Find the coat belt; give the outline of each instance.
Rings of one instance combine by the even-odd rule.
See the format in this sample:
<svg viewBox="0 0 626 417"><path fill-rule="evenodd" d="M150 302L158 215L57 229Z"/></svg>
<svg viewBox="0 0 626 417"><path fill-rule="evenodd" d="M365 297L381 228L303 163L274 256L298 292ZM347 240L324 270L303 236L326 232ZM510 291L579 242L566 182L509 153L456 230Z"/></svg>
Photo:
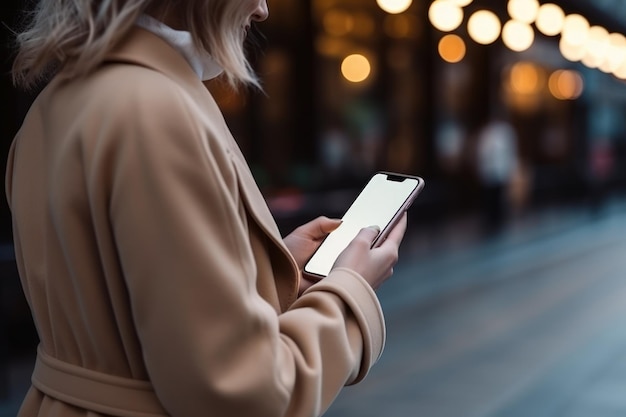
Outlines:
<svg viewBox="0 0 626 417"><path fill-rule="evenodd" d="M39 345L32 380L33 386L45 394L60 401L91 411L121 417L151 417L168 415L158 400L150 382L142 380L131 379L107 374L91 370L61 361L45 353Z"/></svg>

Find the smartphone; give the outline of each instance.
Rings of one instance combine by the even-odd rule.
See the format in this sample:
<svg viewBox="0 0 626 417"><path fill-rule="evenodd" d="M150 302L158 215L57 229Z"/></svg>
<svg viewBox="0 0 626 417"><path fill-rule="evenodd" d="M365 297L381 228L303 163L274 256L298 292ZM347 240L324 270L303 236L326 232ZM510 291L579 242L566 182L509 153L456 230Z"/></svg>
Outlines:
<svg viewBox="0 0 626 417"><path fill-rule="evenodd" d="M381 230L371 246L375 247L381 244L403 214L411 205L424 186L424 180L420 177L388 172L376 172L368 182L342 217L342 224L327 236L305 266L304 271L308 274L319 277L324 277L328 275L339 255L357 235L362 228L377 225Z"/></svg>

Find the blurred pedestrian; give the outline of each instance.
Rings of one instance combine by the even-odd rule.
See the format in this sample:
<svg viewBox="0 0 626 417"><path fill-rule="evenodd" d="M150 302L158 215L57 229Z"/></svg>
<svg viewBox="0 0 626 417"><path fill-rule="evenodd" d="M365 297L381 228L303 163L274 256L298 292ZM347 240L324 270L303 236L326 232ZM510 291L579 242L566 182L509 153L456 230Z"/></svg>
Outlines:
<svg viewBox="0 0 626 417"><path fill-rule="evenodd" d="M477 169L482 191L483 214L483 224L487 232L498 231L502 226L506 218L509 203L508 198L508 190L517 168L517 136L513 127L503 118L494 118L482 128L478 135L477 148Z"/></svg>
<svg viewBox="0 0 626 417"><path fill-rule="evenodd" d="M590 147L589 158L590 188L590 205L592 214L596 215L600 214L608 195L611 178L613 174L615 157L611 140L607 137L598 137L593 140Z"/></svg>
<svg viewBox="0 0 626 417"><path fill-rule="evenodd" d="M71 416L313 416L323 414L344 385L361 381L382 352L385 334L383 316L374 290L391 275L406 225L405 217L379 249L369 249L378 230L365 228L339 258L329 276L318 282L302 275L303 264L339 221L320 217L282 238L252 175L217 106L201 81L220 75L233 86L260 85L244 55L244 40L251 25L268 17L266 0L39 0L29 27L18 36L19 51L14 64L14 82L29 87L48 75L53 76L33 104L11 148L6 179L6 190L13 217L16 256L23 287L41 339L31 386L18 416Z"/></svg>

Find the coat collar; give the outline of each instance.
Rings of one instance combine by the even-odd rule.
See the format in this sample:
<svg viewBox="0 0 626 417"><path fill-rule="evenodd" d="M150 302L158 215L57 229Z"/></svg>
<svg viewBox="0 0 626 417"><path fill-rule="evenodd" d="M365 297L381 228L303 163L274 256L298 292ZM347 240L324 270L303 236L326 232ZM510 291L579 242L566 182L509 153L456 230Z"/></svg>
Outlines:
<svg viewBox="0 0 626 417"><path fill-rule="evenodd" d="M159 36L139 27L134 27L105 57L104 62L121 62L133 64L149 68L164 74L191 92L200 88L206 90L190 64L181 53Z"/></svg>
<svg viewBox="0 0 626 417"><path fill-rule="evenodd" d="M223 69L213 58L208 52L198 49L194 43L191 33L187 31L177 30L173 29L156 19L146 14L141 14L136 22L136 25L153 33L165 40L182 54L202 81L206 81L217 77L223 73Z"/></svg>

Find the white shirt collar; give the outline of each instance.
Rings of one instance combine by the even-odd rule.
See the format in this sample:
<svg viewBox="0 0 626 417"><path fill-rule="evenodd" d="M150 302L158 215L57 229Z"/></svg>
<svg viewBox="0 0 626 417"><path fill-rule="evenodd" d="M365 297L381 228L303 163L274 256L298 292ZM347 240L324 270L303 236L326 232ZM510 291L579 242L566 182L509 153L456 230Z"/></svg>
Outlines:
<svg viewBox="0 0 626 417"><path fill-rule="evenodd" d="M209 80L218 76L223 72L223 68L206 52L197 49L194 44L190 32L186 31L175 30L161 22L146 14L141 14L137 21L136 25L153 33L162 38L183 55L199 78L203 81Z"/></svg>

